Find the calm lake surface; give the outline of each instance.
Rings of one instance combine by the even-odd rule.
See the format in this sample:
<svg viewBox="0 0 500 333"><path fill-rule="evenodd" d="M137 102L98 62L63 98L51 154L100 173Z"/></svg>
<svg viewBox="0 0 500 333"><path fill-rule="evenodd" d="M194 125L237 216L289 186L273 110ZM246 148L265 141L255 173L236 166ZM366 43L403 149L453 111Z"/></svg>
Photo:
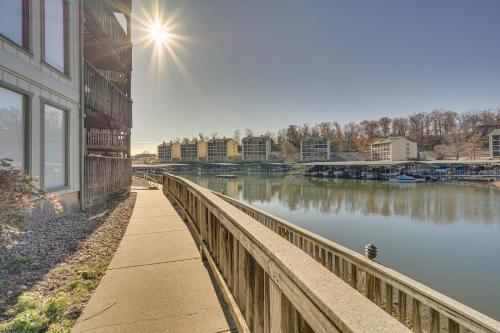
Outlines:
<svg viewBox="0 0 500 333"><path fill-rule="evenodd" d="M378 248L377 261L435 289L500 321L500 190L483 184L467 183L443 183L397 184L381 181L368 181L308 178L300 176L261 174L238 175L237 179L223 179L212 176L191 174L183 176L203 186L219 192L224 191L227 195L252 205L361 253L366 243L374 243Z"/></svg>

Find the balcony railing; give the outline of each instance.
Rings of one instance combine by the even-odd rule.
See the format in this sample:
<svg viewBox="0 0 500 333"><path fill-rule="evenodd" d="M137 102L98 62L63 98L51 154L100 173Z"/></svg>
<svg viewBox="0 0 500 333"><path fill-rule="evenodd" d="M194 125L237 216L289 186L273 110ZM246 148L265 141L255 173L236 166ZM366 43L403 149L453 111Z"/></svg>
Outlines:
<svg viewBox="0 0 500 333"><path fill-rule="evenodd" d="M130 190L131 183L132 165L131 159L127 158L122 158L95 156L85 156L84 163L85 163L84 172L84 190L85 206L89 207L98 202L112 198Z"/></svg>
<svg viewBox="0 0 500 333"><path fill-rule="evenodd" d="M112 48L119 58L122 66L129 71L131 70L132 48L130 38L121 26L113 12L106 3L106 1L98 0L86 0L84 3L84 7L86 23L86 27L91 31L95 38L102 40L104 45L113 47Z"/></svg>
<svg viewBox="0 0 500 333"><path fill-rule="evenodd" d="M106 79L102 74L87 61L85 63L84 75L85 93L85 106L93 111L96 111L101 113L120 123L126 127L131 128L132 126L132 100L111 82Z"/></svg>
<svg viewBox="0 0 500 333"><path fill-rule="evenodd" d="M129 145L129 135L123 132L106 129L96 129L92 128L87 130L86 135L86 146L88 151L102 151L123 152L127 152Z"/></svg>

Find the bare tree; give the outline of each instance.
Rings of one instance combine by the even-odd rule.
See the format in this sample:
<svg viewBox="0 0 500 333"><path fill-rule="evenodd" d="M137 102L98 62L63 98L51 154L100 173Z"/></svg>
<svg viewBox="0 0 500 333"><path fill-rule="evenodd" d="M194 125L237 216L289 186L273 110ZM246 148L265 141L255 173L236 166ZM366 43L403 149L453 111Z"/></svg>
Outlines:
<svg viewBox="0 0 500 333"><path fill-rule="evenodd" d="M382 136L384 137L388 137L390 134L390 126L392 122L392 121L388 116L387 118L386 116L379 119L379 124Z"/></svg>
<svg viewBox="0 0 500 333"><path fill-rule="evenodd" d="M241 131L239 129L235 129L233 135L233 139L238 143L240 142L241 138Z"/></svg>
<svg viewBox="0 0 500 333"><path fill-rule="evenodd" d="M245 131L245 137L253 137L254 135L253 131L249 128L246 128Z"/></svg>

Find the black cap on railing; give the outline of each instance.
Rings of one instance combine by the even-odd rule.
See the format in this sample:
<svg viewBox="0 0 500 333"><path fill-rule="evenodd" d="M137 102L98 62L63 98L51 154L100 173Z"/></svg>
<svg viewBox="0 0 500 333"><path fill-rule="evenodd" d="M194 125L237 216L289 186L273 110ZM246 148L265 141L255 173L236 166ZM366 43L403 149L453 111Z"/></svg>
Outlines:
<svg viewBox="0 0 500 333"><path fill-rule="evenodd" d="M375 245L371 244L367 244L366 246L365 244L365 255L367 258L372 260L376 258L377 254L377 248Z"/></svg>

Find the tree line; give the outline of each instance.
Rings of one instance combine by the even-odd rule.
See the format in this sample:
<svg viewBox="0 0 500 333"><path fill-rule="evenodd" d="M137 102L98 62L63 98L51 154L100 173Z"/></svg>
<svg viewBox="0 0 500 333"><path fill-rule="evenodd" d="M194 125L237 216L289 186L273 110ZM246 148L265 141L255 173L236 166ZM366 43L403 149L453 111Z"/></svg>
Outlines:
<svg viewBox="0 0 500 333"><path fill-rule="evenodd" d="M269 131L262 135L273 139L274 145L279 145L285 154L292 154L300 149L300 141L304 138L312 136L329 138L332 152L339 151L364 152L368 151L371 143L378 139L393 136L401 136L417 142L419 149L435 149L439 152L440 147L452 147L453 154L460 155L462 151L469 150L473 156L476 149L487 146L488 135L490 130L496 127L500 128L500 108L495 109L478 110L459 113L445 109L438 109L431 112L415 113L405 117L397 117L391 118L386 116L375 120L366 120L341 124L337 121L330 121L313 124L291 124L286 127L275 132ZM247 128L243 132L237 128L234 132L233 138L240 143L242 137L255 135L253 130ZM215 131L209 136L200 133L198 139L206 140L219 137Z"/></svg>

